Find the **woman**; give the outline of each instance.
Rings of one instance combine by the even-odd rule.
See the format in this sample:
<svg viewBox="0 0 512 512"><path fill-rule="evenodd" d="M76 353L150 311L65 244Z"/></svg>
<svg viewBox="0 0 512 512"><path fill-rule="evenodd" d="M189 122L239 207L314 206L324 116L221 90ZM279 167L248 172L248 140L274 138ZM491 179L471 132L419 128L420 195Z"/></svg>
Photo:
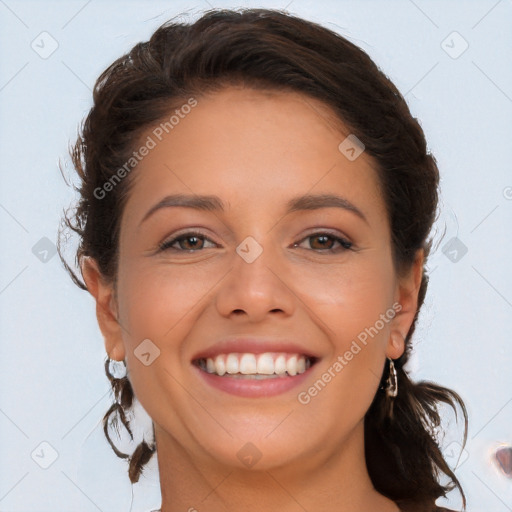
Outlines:
<svg viewBox="0 0 512 512"><path fill-rule="evenodd" d="M239 510L254 511L442 511L434 502L453 488L463 489L441 454L435 434L441 422L436 408L442 402L462 408L467 433L467 415L462 399L453 391L428 382L412 383L405 370L411 339L427 287L425 264L430 248L428 236L435 217L439 176L434 157L427 152L424 135L398 90L361 49L326 28L279 11L250 8L242 11L212 10L191 25L169 22L106 69L96 82L92 107L71 156L82 183L75 217L64 220L81 238L77 254L84 284L62 259L74 282L93 295L108 357L105 365L116 399L104 418L105 435L118 456L128 458L130 481L137 482L145 464L157 450L163 512ZM120 452L110 438L109 427L119 419L131 433L127 412L136 397L152 419L154 439L143 440L131 455ZM126 365L126 376L113 375L112 361ZM442 474L449 484L438 483Z"/></svg>

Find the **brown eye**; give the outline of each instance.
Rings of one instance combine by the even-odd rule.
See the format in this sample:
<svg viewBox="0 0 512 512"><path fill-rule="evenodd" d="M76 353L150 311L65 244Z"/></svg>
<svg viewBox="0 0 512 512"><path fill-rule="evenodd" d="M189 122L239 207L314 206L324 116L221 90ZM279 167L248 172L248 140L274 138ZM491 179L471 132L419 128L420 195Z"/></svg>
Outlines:
<svg viewBox="0 0 512 512"><path fill-rule="evenodd" d="M327 252L334 252L343 251L352 248L352 243L345 239L340 237L337 237L328 233L316 233L304 238L302 242L306 240L311 240L309 244L311 249L316 251ZM336 248L336 243L340 245ZM296 244L297 247L299 244Z"/></svg>
<svg viewBox="0 0 512 512"><path fill-rule="evenodd" d="M315 240L319 243L317 244L314 243L310 244L313 249L332 249L333 244L336 242L333 237L331 237L327 235L315 235L310 237L310 239ZM314 246L317 245L316 247Z"/></svg>
<svg viewBox="0 0 512 512"><path fill-rule="evenodd" d="M202 238L195 235L191 235L191 236L182 237L178 239L177 238L177 242L180 246L180 248L187 250L191 250L201 248L202 243L204 243L204 239L201 243Z"/></svg>
<svg viewBox="0 0 512 512"><path fill-rule="evenodd" d="M170 250L193 252L197 250L203 249L205 241L211 241L205 236L200 233L193 232L189 232L176 237L175 237L160 244L159 247L161 251ZM178 245L178 248L173 246Z"/></svg>

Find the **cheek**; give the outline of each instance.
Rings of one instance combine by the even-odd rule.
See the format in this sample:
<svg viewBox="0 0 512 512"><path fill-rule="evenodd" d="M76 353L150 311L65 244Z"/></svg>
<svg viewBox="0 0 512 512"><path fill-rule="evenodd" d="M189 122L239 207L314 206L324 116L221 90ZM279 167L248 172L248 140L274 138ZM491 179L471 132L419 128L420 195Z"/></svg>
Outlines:
<svg viewBox="0 0 512 512"><path fill-rule="evenodd" d="M396 313L393 307L394 273L391 258L384 252L371 254L344 266L329 268L319 281L317 273L301 272L302 283L309 283L308 305L322 322L317 322L331 342L331 352L321 364L317 371L317 379L311 388L302 390L299 402L310 408L309 412L328 424L346 424L347 428L364 416L377 391L383 366L384 351L389 337L390 322Z"/></svg>
<svg viewBox="0 0 512 512"><path fill-rule="evenodd" d="M186 268L171 267L164 264L148 264L129 269L124 273L126 277L120 287L120 309L129 332L130 343L135 343L145 338L153 339L168 343L174 339L179 340L180 336L204 305L204 301L209 299L206 295L218 279L218 274L214 272L203 270L196 265L183 266Z"/></svg>
<svg viewBox="0 0 512 512"><path fill-rule="evenodd" d="M151 417L161 424L167 424L172 432L181 432L179 411L186 411L190 409L190 396L182 383L187 381L189 371L185 340L189 338L198 318L211 297L207 294L219 279L219 273L202 271L194 265L183 268L173 268L164 264L157 265L153 263L146 265L137 264L121 267L119 285L120 307L124 327L123 339L130 378L135 394ZM151 344L149 350L151 361L146 367L136 354L141 354L141 341L150 339L159 349L158 356L154 360ZM195 411L196 415L202 418L201 411Z"/></svg>
<svg viewBox="0 0 512 512"><path fill-rule="evenodd" d="M296 274L291 282L296 283L295 291L315 314L314 316L324 328L326 334L334 340L337 349L341 350L361 333L375 324L378 319L390 309L393 303L394 275L391 259L382 252L379 257L376 253L369 255L354 255L346 264L326 265L322 268L304 266ZM379 322L380 330L382 330L381 322Z"/></svg>

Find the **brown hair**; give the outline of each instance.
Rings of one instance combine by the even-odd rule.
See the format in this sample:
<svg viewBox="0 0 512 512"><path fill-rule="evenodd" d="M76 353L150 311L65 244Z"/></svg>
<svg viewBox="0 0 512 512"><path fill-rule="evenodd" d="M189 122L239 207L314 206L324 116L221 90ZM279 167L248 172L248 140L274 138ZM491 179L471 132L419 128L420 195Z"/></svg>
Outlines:
<svg viewBox="0 0 512 512"><path fill-rule="evenodd" d="M424 134L418 122L411 114L403 96L364 51L333 31L282 11L262 9L210 10L191 25L170 21L158 28L147 42L140 42L106 69L97 80L93 93L94 104L82 125L78 139L71 151L72 162L80 178L80 198L74 217L64 217L64 223L81 237L75 259L78 264L85 255L95 259L104 277L115 285L121 212L133 181L132 172L100 200L95 193L129 159L143 130L158 123L187 97L197 97L230 84L242 84L254 88L299 92L324 102L365 146L365 151L375 160L391 227L393 256L397 273L410 269L417 251L424 248L426 260L432 244L428 238L437 210L439 174L435 159L427 150ZM460 483L444 459L435 434L441 422L438 407L443 401L455 410L460 404L465 420L464 445L467 437L467 414L464 403L456 392L428 381L412 382L404 368L410 353L411 338L427 288L428 278L424 267L416 315L406 338L406 351L396 362L399 394L395 399L393 421L386 416L386 398L380 387L365 417L365 446L367 467L375 489L392 500L433 505L436 499L456 487L461 491L465 510L466 500ZM154 449L143 442L130 459L130 481L136 482L144 464L153 454ZM132 405L133 395L129 381L125 379L121 386L113 385L117 397L128 407ZM86 289L65 261L59 249L59 255L75 283ZM107 426L108 416L120 408L114 404L104 417L105 433L110 443ZM442 472L450 482L442 486L438 480ZM381 387L385 384L388 374L387 365L382 374ZM129 423L123 415L121 419L127 428Z"/></svg>

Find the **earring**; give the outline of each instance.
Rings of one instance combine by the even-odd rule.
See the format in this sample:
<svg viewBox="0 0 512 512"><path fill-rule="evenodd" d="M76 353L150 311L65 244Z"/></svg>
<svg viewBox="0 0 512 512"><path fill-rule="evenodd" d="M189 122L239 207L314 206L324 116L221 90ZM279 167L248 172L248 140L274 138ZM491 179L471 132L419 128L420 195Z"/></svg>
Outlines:
<svg viewBox="0 0 512 512"><path fill-rule="evenodd" d="M110 416L115 415L111 423L116 429L119 436L119 432L118 417L128 432L133 442L134 438L127 415L127 410L132 408L134 400L134 393L129 379L125 360L121 361L113 360L108 357L105 362L105 372L111 384L115 400L103 418L104 434L111 447L117 456L124 459L128 459L129 464L128 475L132 484L137 483L145 465L156 451L156 440L155 436L154 423L152 425L152 435L153 439L148 443L144 439L139 443L134 452L130 455L119 451L110 438L108 431ZM111 363L122 363L124 370L121 375L115 375L110 371Z"/></svg>
<svg viewBox="0 0 512 512"><path fill-rule="evenodd" d="M111 447L118 457L123 458L129 458L129 455L119 451L110 438L108 431L110 416L115 415L112 424L116 429L119 435L119 429L117 418L118 416L129 434L132 441L133 439L133 434L128 420L126 416L126 411L132 406L133 400L133 393L132 388L127 376L126 363L122 361L125 370L124 375L120 377L112 374L110 370L111 363L120 363L119 361L113 360L108 357L105 362L105 373L110 382L114 396L114 402L104 416L103 421L104 433Z"/></svg>
<svg viewBox="0 0 512 512"><path fill-rule="evenodd" d="M387 378L385 387L381 388L385 390L386 394L383 411L384 417L388 418L389 420L393 420L394 416L394 400L398 393L398 386L397 373L392 359L388 358L389 362L389 373Z"/></svg>
<svg viewBox="0 0 512 512"><path fill-rule="evenodd" d="M387 397L392 398L396 397L398 393L398 388L397 373L392 359L388 358L389 362L389 375L387 381L385 390Z"/></svg>

